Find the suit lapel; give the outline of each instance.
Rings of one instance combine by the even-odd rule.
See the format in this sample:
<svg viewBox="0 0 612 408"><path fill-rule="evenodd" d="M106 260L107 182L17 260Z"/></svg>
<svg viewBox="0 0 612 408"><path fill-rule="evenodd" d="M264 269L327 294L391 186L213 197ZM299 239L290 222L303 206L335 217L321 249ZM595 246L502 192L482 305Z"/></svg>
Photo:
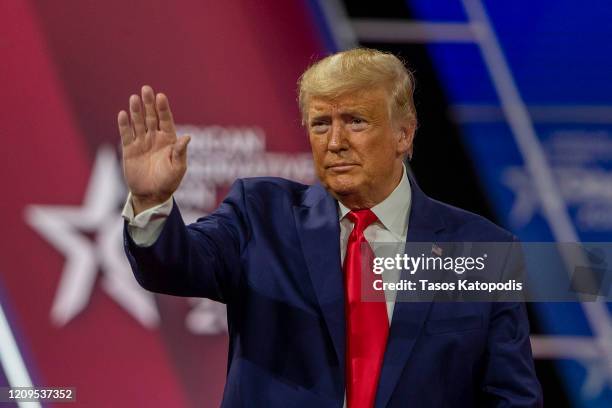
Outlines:
<svg viewBox="0 0 612 408"><path fill-rule="evenodd" d="M298 233L311 281L337 356L343 383L344 385L345 337L344 290L342 269L340 261L340 229L336 201L317 183L308 189L301 204L293 208Z"/></svg>
<svg viewBox="0 0 612 408"><path fill-rule="evenodd" d="M400 301L400 293L398 293L398 300L395 305L379 383L375 406L381 408L386 406L396 386L400 376L406 365L416 342L423 328L424 323L431 307L431 302L418 302ZM409 218L406 253L408 253L408 245L412 242L438 242L438 232L444 228L444 222L435 211L433 201L422 192L412 177L409 177L411 186L412 200Z"/></svg>

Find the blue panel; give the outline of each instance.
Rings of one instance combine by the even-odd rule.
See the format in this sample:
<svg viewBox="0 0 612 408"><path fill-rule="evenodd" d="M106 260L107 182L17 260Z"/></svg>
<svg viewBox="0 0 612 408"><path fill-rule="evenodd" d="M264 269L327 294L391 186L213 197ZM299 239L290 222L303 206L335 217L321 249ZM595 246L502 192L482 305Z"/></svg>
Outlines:
<svg viewBox="0 0 612 408"><path fill-rule="evenodd" d="M540 0L536 2L524 0L501 1L487 0L484 5L521 97L528 109L536 133L576 231L582 241L612 241L612 108L612 45L612 2L605 1ZM427 46L446 91L449 103L461 106L458 115L464 141L499 220L525 241L551 241L553 237L548 220L543 216L537 195L512 132L500 108L500 99L494 90L490 68L485 63L478 44L436 43ZM612 407L612 375L601 358L583 362L560 356L557 364L575 407ZM542 304L536 306L538 323L549 335L593 336L592 323L587 320L581 306L575 303L555 304ZM469 22L461 1L409 0L408 4L417 20L432 22Z"/></svg>
<svg viewBox="0 0 612 408"><path fill-rule="evenodd" d="M435 1L420 1L416 4L408 3L413 8L418 7L418 11L419 15L427 16L428 21L438 21L461 22L465 22L467 17L461 5L460 1L454 0L437 0Z"/></svg>
<svg viewBox="0 0 612 408"><path fill-rule="evenodd" d="M451 103L497 103L497 97L489 76L487 69L481 56L479 48L476 44L462 43L450 44L430 44L428 49L437 66L441 78L447 91L447 96Z"/></svg>

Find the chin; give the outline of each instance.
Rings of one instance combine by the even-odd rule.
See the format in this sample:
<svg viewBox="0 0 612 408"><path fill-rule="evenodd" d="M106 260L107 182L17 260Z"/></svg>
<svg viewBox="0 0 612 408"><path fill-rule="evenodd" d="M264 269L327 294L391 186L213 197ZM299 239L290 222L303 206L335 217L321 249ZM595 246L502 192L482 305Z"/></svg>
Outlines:
<svg viewBox="0 0 612 408"><path fill-rule="evenodd" d="M344 176L338 177L328 177L324 184L327 189L332 193L339 196L345 196L349 195L354 194L359 191L359 184L352 178Z"/></svg>

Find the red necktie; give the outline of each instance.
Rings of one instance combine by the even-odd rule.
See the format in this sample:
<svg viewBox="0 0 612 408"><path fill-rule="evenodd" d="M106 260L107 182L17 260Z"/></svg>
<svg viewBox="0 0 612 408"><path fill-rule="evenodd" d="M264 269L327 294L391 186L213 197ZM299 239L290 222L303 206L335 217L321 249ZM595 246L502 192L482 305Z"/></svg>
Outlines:
<svg viewBox="0 0 612 408"><path fill-rule="evenodd" d="M384 292L376 292L380 298L374 302L368 297L368 302L362 301L361 280L366 279L363 283L371 286L374 279L371 267L374 254L364 236L364 230L378 218L370 209L348 212L347 217L355 224L349 237L344 262L345 296L345 307L347 322L347 335L346 342L347 346L346 363L347 387L347 408L372 408L374 403L388 335L388 320ZM362 273L361 269L362 265L368 265L368 269ZM372 289L367 292L372 294Z"/></svg>

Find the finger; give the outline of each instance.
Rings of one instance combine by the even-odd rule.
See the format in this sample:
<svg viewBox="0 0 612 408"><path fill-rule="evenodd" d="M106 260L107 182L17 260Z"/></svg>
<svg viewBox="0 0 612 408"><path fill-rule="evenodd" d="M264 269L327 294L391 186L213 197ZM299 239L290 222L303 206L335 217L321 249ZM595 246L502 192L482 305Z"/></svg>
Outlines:
<svg viewBox="0 0 612 408"><path fill-rule="evenodd" d="M132 95L129 101L131 121L134 131L135 138L144 137L146 130L143 116L142 111L142 107L140 99L137 95Z"/></svg>
<svg viewBox="0 0 612 408"><path fill-rule="evenodd" d="M144 103L145 113L145 122L147 130L158 130L158 123L157 114L155 108L155 97L153 89L149 85L143 86L141 91L142 95L142 99Z"/></svg>
<svg viewBox="0 0 612 408"><path fill-rule="evenodd" d="M135 139L133 130L129 122L128 114L123 110L119 112L117 120L118 124L119 132L121 136L122 146L126 146L132 142Z"/></svg>
<svg viewBox="0 0 612 408"><path fill-rule="evenodd" d="M156 96L156 104L157 112L159 120L159 129L165 132L171 133L175 133L175 129L173 117L170 109L169 102L165 94L159 92Z"/></svg>
<svg viewBox="0 0 612 408"><path fill-rule="evenodd" d="M179 138L173 147L173 162L180 164L186 164L186 158L187 146L191 139L191 136L183 136Z"/></svg>

